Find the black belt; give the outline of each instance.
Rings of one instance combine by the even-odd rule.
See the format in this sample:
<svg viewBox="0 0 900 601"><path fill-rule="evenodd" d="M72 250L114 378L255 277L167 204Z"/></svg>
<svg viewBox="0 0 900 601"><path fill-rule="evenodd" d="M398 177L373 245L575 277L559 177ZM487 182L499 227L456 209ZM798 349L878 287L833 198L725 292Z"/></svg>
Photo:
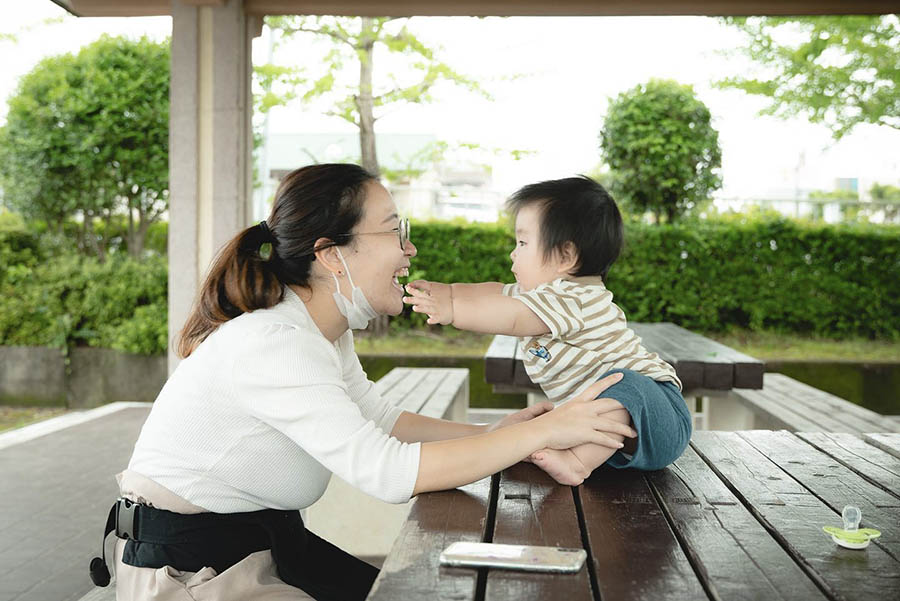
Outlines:
<svg viewBox="0 0 900 601"><path fill-rule="evenodd" d="M266 509L254 512L223 514L212 513L180 514L136 503L120 498L110 509L105 527L101 557L94 557L90 564L90 577L96 586L107 586L111 580L105 557L105 539L113 530L117 537L127 540L122 563L136 567L160 568L168 565L182 571L196 572L205 567L212 567L219 574L256 551L270 549L280 578L286 583L301 589L316 599L326 601L365 598L378 573L377 569L345 552L307 530L298 511Z"/></svg>

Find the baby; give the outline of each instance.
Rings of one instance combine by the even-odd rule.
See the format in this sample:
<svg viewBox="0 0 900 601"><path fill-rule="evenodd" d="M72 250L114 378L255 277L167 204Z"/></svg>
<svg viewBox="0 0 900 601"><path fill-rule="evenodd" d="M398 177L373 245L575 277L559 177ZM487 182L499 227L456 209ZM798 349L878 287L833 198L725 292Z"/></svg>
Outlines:
<svg viewBox="0 0 900 601"><path fill-rule="evenodd" d="M504 285L496 282L447 284L418 280L408 284L405 300L416 312L428 314L428 324L448 324L470 331L521 337L526 372L556 404L576 395L607 374L622 371L623 379L603 392L604 397L616 399L623 406L606 416L632 426L639 434L618 451L587 443L568 450L544 449L533 454L531 460L562 484L578 485L603 462L614 468L661 469L679 457L691 439L691 415L681 394L681 383L671 366L643 347L603 282L625 243L623 221L615 202L602 186L585 176L531 184L517 191L506 203L515 220L515 247L510 254L516 283Z"/></svg>

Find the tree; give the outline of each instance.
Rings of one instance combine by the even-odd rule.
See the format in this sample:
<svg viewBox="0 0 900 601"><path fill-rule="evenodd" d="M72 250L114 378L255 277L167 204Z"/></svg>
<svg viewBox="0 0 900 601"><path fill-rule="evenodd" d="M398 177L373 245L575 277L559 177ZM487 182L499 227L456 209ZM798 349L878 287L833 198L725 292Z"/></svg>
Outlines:
<svg viewBox="0 0 900 601"><path fill-rule="evenodd" d="M305 82L308 89L301 97L306 102L322 97L333 99L326 114L341 118L359 128L362 167L379 176L381 172L375 148L375 123L388 107L404 103L426 103L433 100L433 88L440 82L448 82L489 97L477 82L459 73L438 59L436 49L429 47L407 28L408 18L304 16L300 17L266 17L266 24L281 35L282 41L300 33L312 34L335 42L321 61L324 69ZM406 65L402 74L387 73L375 79L375 52L377 47L404 57ZM263 72L271 89L273 75L293 78L299 82L297 70L274 71L270 65ZM351 81L343 79L343 75L352 70L359 74ZM268 103L262 102L268 108L279 101L267 93Z"/></svg>
<svg viewBox="0 0 900 601"><path fill-rule="evenodd" d="M878 202L884 213L885 221L890 222L896 221L897 217L900 216L900 187L875 183L870 187L870 195L873 201Z"/></svg>
<svg viewBox="0 0 900 601"><path fill-rule="evenodd" d="M716 82L719 87L740 89L769 99L769 104L760 113L785 118L804 114L812 123L821 123L830 129L835 139L839 139L863 122L900 129L900 96L896 93L900 84L900 28L897 14L878 16L844 16L728 18L724 21L747 34L747 45L739 50L759 65L761 72L755 76L735 76Z"/></svg>
<svg viewBox="0 0 900 601"><path fill-rule="evenodd" d="M126 218L129 254L140 257L148 227L160 219L168 204L168 136L169 42L158 43L145 38L136 41L105 36L77 53L47 58L21 79L17 92L11 97L6 125L0 129L0 180L6 204L28 217L46 220L61 232L64 221L73 217L81 223L81 246L104 258L106 245L102 235L95 230L95 220L103 220L108 227L114 217Z"/></svg>
<svg viewBox="0 0 900 601"><path fill-rule="evenodd" d="M694 94L692 87L669 80L653 80L620 94L611 101L600 137L604 160L615 174L613 191L633 209L641 212L652 211L659 223L663 214L670 223L700 202L708 200L711 194L721 186L721 178L716 171L722 164L717 131L712 127L710 111Z"/></svg>

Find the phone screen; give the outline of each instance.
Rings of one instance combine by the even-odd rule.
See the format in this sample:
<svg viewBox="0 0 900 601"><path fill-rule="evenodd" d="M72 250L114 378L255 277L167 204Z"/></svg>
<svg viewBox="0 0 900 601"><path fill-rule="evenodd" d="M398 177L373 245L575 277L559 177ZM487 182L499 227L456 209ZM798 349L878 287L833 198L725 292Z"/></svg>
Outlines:
<svg viewBox="0 0 900 601"><path fill-rule="evenodd" d="M456 542L447 547L440 555L440 564L457 567L483 567L564 573L574 573L580 570L586 558L586 552L582 549L524 545L515 545L473 542Z"/></svg>

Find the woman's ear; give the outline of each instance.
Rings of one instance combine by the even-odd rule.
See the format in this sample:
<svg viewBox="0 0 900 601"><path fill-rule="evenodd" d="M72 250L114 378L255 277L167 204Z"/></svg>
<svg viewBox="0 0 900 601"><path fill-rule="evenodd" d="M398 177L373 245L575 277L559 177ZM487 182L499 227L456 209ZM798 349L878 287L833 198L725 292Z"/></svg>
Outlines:
<svg viewBox="0 0 900 601"><path fill-rule="evenodd" d="M577 250L573 242L567 241L563 246L559 254L560 258L560 263L559 270L561 273L570 274L575 271L579 262L579 258Z"/></svg>
<svg viewBox="0 0 900 601"><path fill-rule="evenodd" d="M316 261L325 269L334 274L343 275L343 265L340 259L338 251L332 240L327 238L318 238L315 243L314 248L319 249L314 252Z"/></svg>

